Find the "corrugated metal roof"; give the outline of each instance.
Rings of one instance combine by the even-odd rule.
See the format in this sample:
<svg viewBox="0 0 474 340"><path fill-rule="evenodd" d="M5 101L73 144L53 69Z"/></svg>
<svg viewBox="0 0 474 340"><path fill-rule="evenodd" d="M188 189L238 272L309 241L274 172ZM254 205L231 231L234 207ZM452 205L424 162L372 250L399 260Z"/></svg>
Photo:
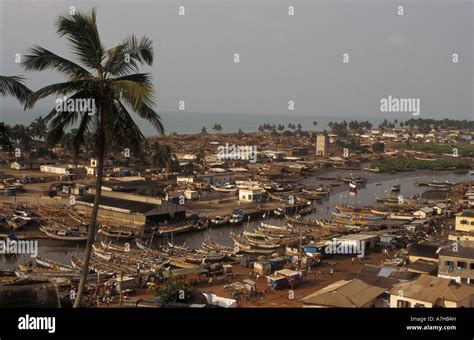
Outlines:
<svg viewBox="0 0 474 340"><path fill-rule="evenodd" d="M383 293L386 289L369 285L358 279L348 280L344 280L338 281L322 289L303 298L301 301L305 304L317 305L331 307L344 307L348 308L353 307L362 307L369 303Z"/></svg>

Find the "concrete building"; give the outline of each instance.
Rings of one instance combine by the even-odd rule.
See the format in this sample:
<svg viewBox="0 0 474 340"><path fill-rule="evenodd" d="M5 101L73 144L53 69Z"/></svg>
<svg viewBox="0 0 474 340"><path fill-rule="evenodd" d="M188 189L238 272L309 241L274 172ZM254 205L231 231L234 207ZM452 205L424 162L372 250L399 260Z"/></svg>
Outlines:
<svg viewBox="0 0 474 340"><path fill-rule="evenodd" d="M264 191L257 187L255 188L247 188L239 189L239 201L241 202L250 203L257 202L261 202L263 198Z"/></svg>
<svg viewBox="0 0 474 340"><path fill-rule="evenodd" d="M438 276L444 278L450 279L460 283L465 283L470 284L474 283L474 241L467 242L455 243L451 246L442 248L439 253L439 259Z"/></svg>
<svg viewBox="0 0 474 340"><path fill-rule="evenodd" d="M316 142L316 156L318 156L327 157L329 154L328 149L329 151L329 139L327 134L322 133L317 135Z"/></svg>
<svg viewBox="0 0 474 340"><path fill-rule="evenodd" d="M390 308L419 308L448 307L452 308L465 307L474 307L474 287L470 285L456 283L451 280L439 277L426 275L422 275L413 281L396 285L389 291L390 295Z"/></svg>
<svg viewBox="0 0 474 340"><path fill-rule="evenodd" d="M474 233L474 210L466 210L468 211L464 211L460 214L456 215L455 220L455 231Z"/></svg>
<svg viewBox="0 0 474 340"><path fill-rule="evenodd" d="M106 220L112 224L119 225L127 228L135 232L141 232L143 224L157 224L165 221L170 222L184 219L186 214L186 208L183 206L152 197L129 194L123 192L103 191L100 203L98 215L100 219ZM95 194L88 194L76 199L75 209L86 215L91 215Z"/></svg>
<svg viewBox="0 0 474 340"><path fill-rule="evenodd" d="M342 280L331 284L301 299L303 303L303 307L322 308L320 307L345 308L353 308L374 307L378 305L377 302L378 298L384 294L385 289L380 287L369 285L358 279L353 279L351 280Z"/></svg>

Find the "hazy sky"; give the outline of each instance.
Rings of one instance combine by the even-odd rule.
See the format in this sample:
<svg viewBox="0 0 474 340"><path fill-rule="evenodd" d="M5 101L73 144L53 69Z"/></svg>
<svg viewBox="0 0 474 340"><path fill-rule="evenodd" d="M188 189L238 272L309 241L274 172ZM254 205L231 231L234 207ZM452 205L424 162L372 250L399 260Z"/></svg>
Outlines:
<svg viewBox="0 0 474 340"><path fill-rule="evenodd" d="M35 89L63 79L54 72L27 72L14 62L14 53L25 53L28 48L37 44L69 58L66 40L57 37L54 24L57 15L66 13L71 5L82 11L97 7L99 29L103 44L108 48L117 44L128 34L145 35L153 39L155 50L155 64L143 71L152 72L157 92L159 112L177 111L179 99L186 102L186 111L218 113L311 115L318 116L365 118L386 116L389 120L393 115L380 112L380 99L389 96L421 99L421 117L473 119L473 4L471 0L419 1L361 1L357 0L305 1L295 0L213 1L189 0L171 1L102 1L0 0L0 75L25 75L31 88ZM55 98L41 101L33 110L24 112L14 100L1 98L2 119L8 123L27 122L51 109ZM288 111L288 100L295 100L295 111ZM459 53L459 63L452 64L452 53ZM397 16L398 5L404 5L404 16ZM288 16L289 5L295 6L295 16ZM240 53L240 64L233 63L234 53ZM178 8L185 5L185 16L178 16ZM343 53L349 53L349 63L343 63Z"/></svg>

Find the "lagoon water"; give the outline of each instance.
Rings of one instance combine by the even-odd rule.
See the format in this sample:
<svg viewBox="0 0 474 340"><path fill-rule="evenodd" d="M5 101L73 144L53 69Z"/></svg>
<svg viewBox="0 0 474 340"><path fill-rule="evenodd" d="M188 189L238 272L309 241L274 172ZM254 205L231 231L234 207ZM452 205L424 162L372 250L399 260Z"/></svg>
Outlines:
<svg viewBox="0 0 474 340"><path fill-rule="evenodd" d="M341 183L341 187L335 187L328 199L323 199L321 203L316 206L316 211L305 218L311 218L320 217L327 218L336 204L369 205L374 204L374 195L381 197L387 196L391 187L395 184L401 184L401 194L405 197L422 193L429 189L425 187L417 187L412 183L416 179L427 181L436 180L441 181L448 180L454 182L458 182L470 179L474 181L474 177L467 174L453 174L452 172L426 171L407 172L394 174L370 173L363 171L352 171L352 175L369 178L366 186L359 188L356 195L349 193L347 184ZM205 231L177 235L174 239L175 244L185 244L190 247L198 248L203 240L210 240L230 246L232 242L229 237L231 231L238 234L247 229L255 228L259 221L250 221L237 226L226 226L211 228ZM41 240L39 242L38 254L69 265L71 255L83 257L83 245L71 245L51 240ZM10 257L0 255L0 269L14 269L17 263L26 263L32 259L28 256ZM303 180L310 187L319 184L329 184L330 182L311 177ZM265 218L266 223L281 225L285 224L285 218ZM345 170L332 171L330 176L349 176L349 171ZM164 244L169 240L161 238L156 238L153 245Z"/></svg>

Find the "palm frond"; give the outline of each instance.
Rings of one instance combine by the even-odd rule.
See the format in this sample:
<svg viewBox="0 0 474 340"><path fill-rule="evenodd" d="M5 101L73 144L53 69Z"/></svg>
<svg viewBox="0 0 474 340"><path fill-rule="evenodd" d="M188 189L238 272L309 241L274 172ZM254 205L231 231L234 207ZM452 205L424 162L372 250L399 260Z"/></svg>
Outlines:
<svg viewBox="0 0 474 340"><path fill-rule="evenodd" d="M151 66L154 58L154 52L151 39L143 36L139 41L135 36L131 35L124 40L121 44L114 48L109 50L107 60L104 68L106 72L112 75L126 75L134 72L138 72L139 68L139 64L143 65L145 64Z"/></svg>
<svg viewBox="0 0 474 340"><path fill-rule="evenodd" d="M0 95L5 96L12 96L22 103L27 102L31 96L32 92L29 88L24 85L24 78L20 76L0 76Z"/></svg>
<svg viewBox="0 0 474 340"><path fill-rule="evenodd" d="M23 65L25 69L30 70L41 71L47 69L56 70L61 73L68 76L76 76L82 78L90 78L92 77L91 73L81 66L67 59L61 57L50 51L43 48L39 46L35 46L29 50L29 54L25 55L25 59Z"/></svg>
<svg viewBox="0 0 474 340"><path fill-rule="evenodd" d="M73 15L60 16L56 22L57 32L60 37L65 36L70 43L73 51L84 64L89 67L98 70L102 68L101 64L104 57L104 48L101 43L96 22L96 12L93 8L90 15L80 12L78 12Z"/></svg>
<svg viewBox="0 0 474 340"><path fill-rule="evenodd" d="M122 99L133 108L134 111L138 112L141 108L144 103L150 106L154 106L154 94L152 85L144 83L140 83L132 80L113 80L111 87L115 95L120 94L120 98Z"/></svg>
<svg viewBox="0 0 474 340"><path fill-rule="evenodd" d="M93 92L94 82L90 80L80 80L76 81L70 81L62 83L57 83L46 86L34 92L26 103L26 107L30 108L34 106L37 101L42 98L47 97L51 95L66 95L72 93L76 93L80 91L87 90Z"/></svg>
<svg viewBox="0 0 474 340"><path fill-rule="evenodd" d="M109 135L108 139L112 138L115 140L125 142L127 147L134 152L138 153L138 150L146 143L146 139L138 126L135 122L125 106L118 100L114 100L114 104L111 117L113 122L113 126L105 131Z"/></svg>

